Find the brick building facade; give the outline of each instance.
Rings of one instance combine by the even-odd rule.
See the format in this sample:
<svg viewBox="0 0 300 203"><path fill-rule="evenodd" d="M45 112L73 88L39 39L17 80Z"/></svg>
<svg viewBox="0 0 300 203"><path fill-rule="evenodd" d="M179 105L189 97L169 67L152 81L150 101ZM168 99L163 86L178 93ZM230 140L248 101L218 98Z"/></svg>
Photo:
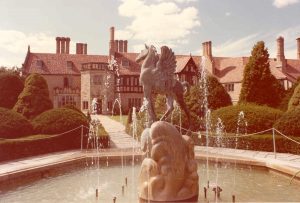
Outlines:
<svg viewBox="0 0 300 203"><path fill-rule="evenodd" d="M87 44L83 43L76 43L76 54L70 54L70 38L56 37L56 53L32 53L29 46L27 53L22 69L24 75L32 73L39 73L47 80L51 100L53 101L54 107L59 107L68 104L72 104L84 111L91 111L91 104L94 98L98 100L100 113L107 114L111 112L114 105L121 103L123 111L127 111L130 107L134 106L139 108L142 104L143 96L142 86L139 83L140 65L134 61L139 53L128 53L128 40L115 39L114 32L114 27L111 27L108 55L89 55L87 49ZM237 102L239 97L243 75L243 70L250 57L215 57L212 53L212 41L202 43L203 51L202 56L180 55L176 55L177 65L175 73L179 80L195 84L198 80L200 64L203 56L205 56L205 67L209 73L215 76L223 85L228 92L232 99L233 103ZM277 40L277 54L276 58L270 58L270 69L272 73L282 84L287 89L300 77L300 38L297 39L297 59L286 59L284 53L284 39L280 36ZM109 63L114 60L115 66Z"/></svg>

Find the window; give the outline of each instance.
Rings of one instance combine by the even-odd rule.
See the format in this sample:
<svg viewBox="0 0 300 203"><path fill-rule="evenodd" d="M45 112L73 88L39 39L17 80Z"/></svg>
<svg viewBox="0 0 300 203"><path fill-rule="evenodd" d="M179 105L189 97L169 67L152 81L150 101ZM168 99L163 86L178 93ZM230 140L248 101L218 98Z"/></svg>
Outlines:
<svg viewBox="0 0 300 203"><path fill-rule="evenodd" d="M130 108L134 107L139 108L141 107L141 102L142 104L141 99L142 98L128 98L128 107Z"/></svg>
<svg viewBox="0 0 300 203"><path fill-rule="evenodd" d="M66 76L64 79L64 87L67 88L69 87L69 80Z"/></svg>
<svg viewBox="0 0 300 203"><path fill-rule="evenodd" d="M227 92L231 92L234 91L234 83L228 83L224 85L225 88Z"/></svg>
<svg viewBox="0 0 300 203"><path fill-rule="evenodd" d="M43 61L41 60L37 60L36 62L36 66L40 68L44 67L43 66Z"/></svg>
<svg viewBox="0 0 300 203"><path fill-rule="evenodd" d="M76 106L76 104L75 97L71 95L64 95L60 97L59 106L72 105Z"/></svg>
<svg viewBox="0 0 300 203"><path fill-rule="evenodd" d="M88 101L83 101L83 105L82 103L83 109L90 109L88 108L89 104L88 106Z"/></svg>
<svg viewBox="0 0 300 203"><path fill-rule="evenodd" d="M67 61L67 67L68 69L72 69L73 67L73 62L71 61Z"/></svg>
<svg viewBox="0 0 300 203"><path fill-rule="evenodd" d="M103 77L100 75L94 75L93 78L93 84L96 85L101 85L103 81Z"/></svg>

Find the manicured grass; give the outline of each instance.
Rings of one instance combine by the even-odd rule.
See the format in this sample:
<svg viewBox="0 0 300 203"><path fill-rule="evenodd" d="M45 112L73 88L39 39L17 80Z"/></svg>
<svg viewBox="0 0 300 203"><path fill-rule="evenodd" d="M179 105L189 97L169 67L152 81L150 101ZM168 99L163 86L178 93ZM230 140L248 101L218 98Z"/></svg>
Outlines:
<svg viewBox="0 0 300 203"><path fill-rule="evenodd" d="M124 125L128 124L127 123L128 116L126 115L122 115L122 117L119 115L113 115L115 116L110 116L108 117L114 120L123 124Z"/></svg>

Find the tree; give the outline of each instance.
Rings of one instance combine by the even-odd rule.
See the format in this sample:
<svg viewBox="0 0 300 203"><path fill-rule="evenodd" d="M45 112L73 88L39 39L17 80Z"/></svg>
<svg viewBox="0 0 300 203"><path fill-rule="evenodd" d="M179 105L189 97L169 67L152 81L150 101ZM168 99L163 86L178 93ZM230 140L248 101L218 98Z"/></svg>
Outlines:
<svg viewBox="0 0 300 203"><path fill-rule="evenodd" d="M299 84L294 88L293 88L294 90L290 99L288 103L288 111L292 111L299 108L300 106L300 84Z"/></svg>
<svg viewBox="0 0 300 203"><path fill-rule="evenodd" d="M221 83L214 77L208 74L207 79L207 106L210 110L214 110L223 107L228 106L233 104L229 95ZM203 115L204 111L204 89L201 88L200 85L196 85L191 87L189 92L186 96L186 101L188 106L190 110L198 115L204 116Z"/></svg>
<svg viewBox="0 0 300 203"><path fill-rule="evenodd" d="M19 95L22 91L24 87L24 85L22 81L18 75L11 73L5 72L1 72L0 75L0 107L9 108L9 109L13 108L13 107L17 101Z"/></svg>
<svg viewBox="0 0 300 203"><path fill-rule="evenodd" d="M271 73L270 69L269 58L269 54L267 49L263 41L259 41L253 48L251 55L248 62L245 67L243 76L242 87L239 100L239 103L243 103L247 102L254 103L261 105L267 105L273 107L277 107L280 102L284 92L284 88Z"/></svg>
<svg viewBox="0 0 300 203"><path fill-rule="evenodd" d="M14 110L22 114L26 117L30 119L31 119L43 112L52 108L53 108L53 105L50 99L49 100L49 95L48 86L46 81L41 75L37 74L31 74L26 78L25 83L25 85L23 90L19 96L18 100L14 107Z"/></svg>

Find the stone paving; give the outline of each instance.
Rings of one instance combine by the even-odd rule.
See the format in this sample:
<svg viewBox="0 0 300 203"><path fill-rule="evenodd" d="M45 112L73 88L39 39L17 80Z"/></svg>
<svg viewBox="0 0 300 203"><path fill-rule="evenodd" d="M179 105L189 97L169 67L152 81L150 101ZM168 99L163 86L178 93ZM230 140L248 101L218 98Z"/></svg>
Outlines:
<svg viewBox="0 0 300 203"><path fill-rule="evenodd" d="M133 139L134 138L126 133L125 132L125 126L119 122L116 121L110 118L109 117L109 116L100 115L92 116L93 120L95 118L99 119L102 124L110 136L111 143L111 147L114 148L125 149L138 147L140 146L138 142L137 141Z"/></svg>
<svg viewBox="0 0 300 203"><path fill-rule="evenodd" d="M118 156L127 154L130 155L133 151L133 147L138 147L139 143L132 138L132 137L125 133L125 127L120 123L106 116L96 116L101 122L111 137L112 145L112 149L102 151L98 153L76 150L60 152L21 159L8 162L0 163L0 181L6 180L7 178L12 177L11 175L38 168L42 168L60 163L84 158L88 156L100 155L101 156ZM247 163L259 163L262 165L294 175L296 172L300 171L300 156L286 153L277 153L276 160L272 152L265 152L246 150L239 150L224 148L219 148L196 146L195 151L196 156L203 159L208 155L213 159L217 156L222 157L228 160L233 160L237 159ZM140 154L139 150L134 152Z"/></svg>

